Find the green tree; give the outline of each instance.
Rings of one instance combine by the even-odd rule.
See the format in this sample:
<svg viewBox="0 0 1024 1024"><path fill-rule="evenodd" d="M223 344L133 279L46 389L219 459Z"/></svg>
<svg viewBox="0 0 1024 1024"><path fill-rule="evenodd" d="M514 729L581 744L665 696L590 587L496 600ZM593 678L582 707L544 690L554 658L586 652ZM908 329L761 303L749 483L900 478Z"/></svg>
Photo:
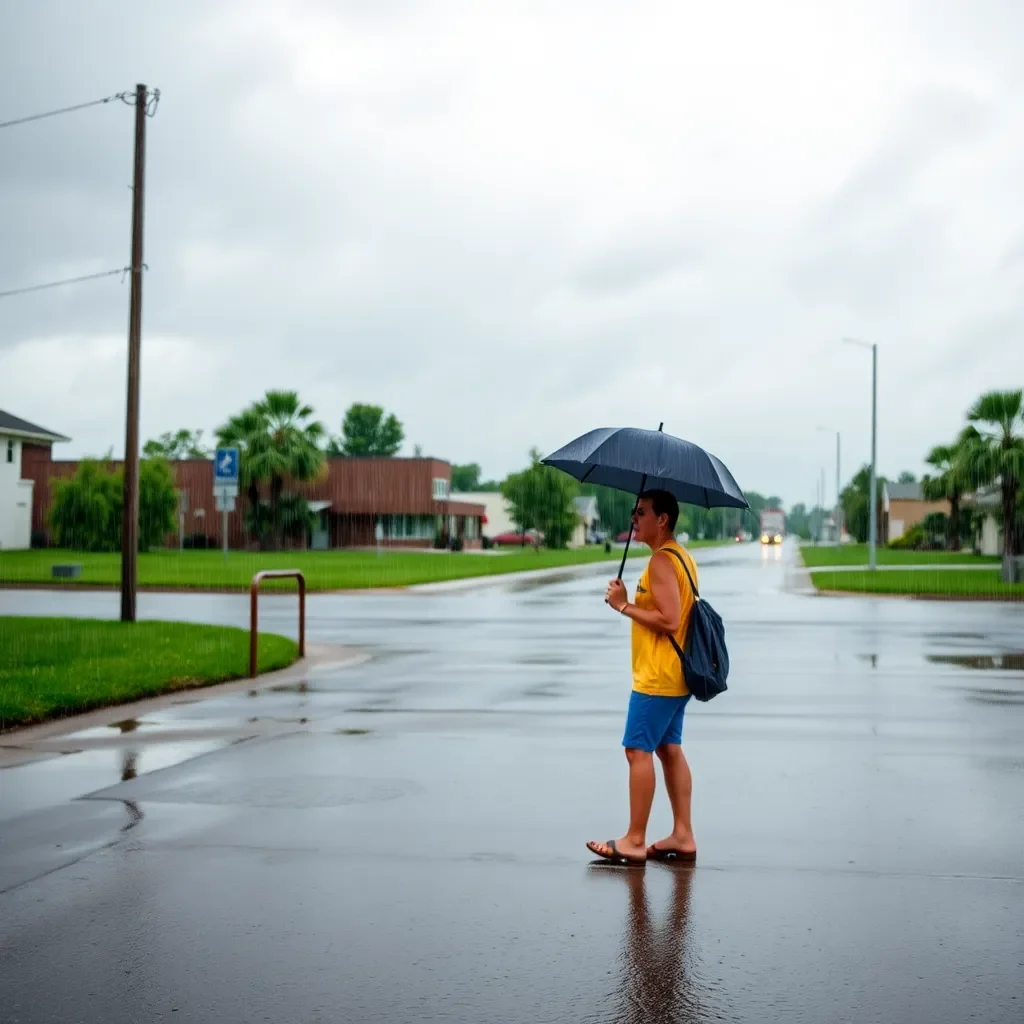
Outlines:
<svg viewBox="0 0 1024 1024"><path fill-rule="evenodd" d="M106 465L95 459L83 459L79 463L74 477L54 481L54 494L49 512L49 520L55 546L80 551L116 551L118 547L119 529L115 513L120 511L115 475Z"/></svg>
<svg viewBox="0 0 1024 1024"><path fill-rule="evenodd" d="M573 479L560 471L541 464L541 453L535 448L530 451L531 464L526 470L509 476L502 486L501 492L510 505L512 520L524 531L534 529L542 535L547 546L554 549L566 548L577 523L577 513L573 500L579 493L579 487Z"/></svg>
<svg viewBox="0 0 1024 1024"><path fill-rule="evenodd" d="M786 516L786 525L788 533L809 541L812 537L812 512L809 512L804 503L796 503Z"/></svg>
<svg viewBox="0 0 1024 1024"><path fill-rule="evenodd" d="M900 472L898 479L898 483L903 484L912 484L917 482L915 474L907 470Z"/></svg>
<svg viewBox="0 0 1024 1024"><path fill-rule="evenodd" d="M404 437L404 428L393 413L386 416L383 408L375 405L356 403L349 407L344 417L341 436L330 440L328 451L330 455L392 457L400 450Z"/></svg>
<svg viewBox="0 0 1024 1024"><path fill-rule="evenodd" d="M451 490L457 492L471 492L478 489L480 481L481 467L475 463L461 465L453 465L451 473Z"/></svg>
<svg viewBox="0 0 1024 1024"><path fill-rule="evenodd" d="M963 539L963 526L961 504L964 494L969 488L969 469L970 449L977 437L977 431L969 426L952 444L933 446L925 461L937 471L933 474L926 474L921 480L923 496L930 501L949 500L950 510L947 522L947 548L952 551L961 549Z"/></svg>
<svg viewBox="0 0 1024 1024"><path fill-rule="evenodd" d="M313 419L314 409L301 403L296 391L268 391L265 397L249 406L218 429L217 433L219 446L238 446L240 455L240 486L245 489L249 503L248 523L263 543L269 536L276 547L280 547L285 531L282 502L287 484L315 480L326 470L326 462L322 445L325 435L323 425ZM269 488L269 509L265 515L260 507L263 484Z"/></svg>
<svg viewBox="0 0 1024 1024"><path fill-rule="evenodd" d="M49 519L56 546L85 551L119 551L121 546L123 497L123 468L113 469L96 459L81 460L74 476L57 482ZM161 544L173 529L178 499L173 474L165 459L140 459L139 484L139 550L144 551Z"/></svg>
<svg viewBox="0 0 1024 1024"><path fill-rule="evenodd" d="M202 443L203 429L193 430L183 429L173 432L166 432L157 438L147 441L142 449L145 457L162 458L172 461L187 459L202 459L211 458L212 451Z"/></svg>
<svg viewBox="0 0 1024 1024"><path fill-rule="evenodd" d="M965 436L963 462L967 473L975 486L985 486L998 483L1000 489L1005 556L1012 556L1019 553L1017 514L1018 493L1024 480L1024 391L992 391L979 398L968 414L968 420L975 428L973 433Z"/></svg>
<svg viewBox="0 0 1024 1024"><path fill-rule="evenodd" d="M145 458L140 460L139 473L139 541L141 550L162 545L169 533L174 530L178 505L178 494L174 473L167 460L160 458ZM121 510L123 506L123 470L117 474L117 495L118 548L120 544Z"/></svg>
<svg viewBox="0 0 1024 1024"><path fill-rule="evenodd" d="M841 503L845 528L859 543L866 543L869 535L870 513L870 465L864 465L841 492ZM887 478L879 476L877 480L876 501L880 506L882 490Z"/></svg>

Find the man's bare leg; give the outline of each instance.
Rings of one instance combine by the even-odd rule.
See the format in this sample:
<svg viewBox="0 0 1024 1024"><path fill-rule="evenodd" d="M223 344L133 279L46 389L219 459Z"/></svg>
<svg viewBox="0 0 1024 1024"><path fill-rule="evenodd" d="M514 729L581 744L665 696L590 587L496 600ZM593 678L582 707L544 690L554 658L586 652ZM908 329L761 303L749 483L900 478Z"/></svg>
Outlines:
<svg viewBox="0 0 1024 1024"><path fill-rule="evenodd" d="M692 829L691 816L692 776L689 766L681 746L677 744L663 744L657 748L657 754L662 763L666 785L673 813L673 830L670 835L654 844L659 849L691 853L696 851L696 844Z"/></svg>
<svg viewBox="0 0 1024 1024"><path fill-rule="evenodd" d="M625 751L629 766L630 823L627 833L615 841L616 851L626 857L643 858L646 854L646 830L653 802L656 785L656 778L652 752L627 747ZM613 853L606 842L593 842L588 844L594 851L606 856Z"/></svg>

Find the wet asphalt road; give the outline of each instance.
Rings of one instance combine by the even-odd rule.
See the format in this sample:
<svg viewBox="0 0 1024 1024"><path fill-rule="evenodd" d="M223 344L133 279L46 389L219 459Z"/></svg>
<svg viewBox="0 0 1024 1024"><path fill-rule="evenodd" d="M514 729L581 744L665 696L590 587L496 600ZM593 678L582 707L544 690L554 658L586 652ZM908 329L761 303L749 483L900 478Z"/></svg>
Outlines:
<svg viewBox="0 0 1024 1024"><path fill-rule="evenodd" d="M628 626L602 605L605 567L591 573L448 594L312 598L310 640L365 646L374 657L356 668L309 673L307 685L200 700L75 738L83 750L0 771L0 1021L638 1021L825 1021L1020 1022L1024 1015L1024 606L806 597L783 590L783 554L746 547L700 552L703 590L726 619L733 668L727 695L687 710L684 740L693 768L696 868L595 866L583 843L620 834L625 825L626 773L619 744L628 689ZM143 616L245 623L244 598L143 595ZM116 615L116 596L0 592L0 612ZM294 600L272 598L263 627L293 631ZM651 840L669 828L667 798L658 787Z"/></svg>

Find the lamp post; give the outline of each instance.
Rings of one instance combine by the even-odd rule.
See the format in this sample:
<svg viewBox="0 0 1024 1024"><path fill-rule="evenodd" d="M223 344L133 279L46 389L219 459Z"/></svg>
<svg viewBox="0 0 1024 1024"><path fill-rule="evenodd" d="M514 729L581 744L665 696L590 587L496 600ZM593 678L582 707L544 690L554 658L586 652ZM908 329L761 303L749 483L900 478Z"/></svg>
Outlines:
<svg viewBox="0 0 1024 1024"><path fill-rule="evenodd" d="M842 530L842 510L840 494L841 484L841 474L840 467L841 447L840 432L827 427L819 426L817 431L827 433L834 433L836 438L836 498L834 518L835 522L837 545L841 544Z"/></svg>
<svg viewBox="0 0 1024 1024"><path fill-rule="evenodd" d="M852 338L844 337L842 342L870 349L872 353L872 424L869 527L869 570L875 570L877 563L876 551L877 541L877 467L876 463L877 451L876 441L877 433L877 345Z"/></svg>

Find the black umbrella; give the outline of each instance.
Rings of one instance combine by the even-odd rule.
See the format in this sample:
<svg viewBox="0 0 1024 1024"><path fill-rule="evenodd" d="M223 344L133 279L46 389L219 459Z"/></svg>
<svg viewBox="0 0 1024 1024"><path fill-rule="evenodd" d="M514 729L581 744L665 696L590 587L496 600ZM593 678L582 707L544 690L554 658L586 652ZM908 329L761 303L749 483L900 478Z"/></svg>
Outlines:
<svg viewBox="0 0 1024 1024"><path fill-rule="evenodd" d="M719 459L693 443L664 433L662 424L657 431L631 427L595 429L581 436L542 460L543 464L553 466L580 481L598 484L639 495L644 489L661 489L670 492L681 502L706 508L719 507L749 509L749 504L729 470ZM621 579L629 549L630 532L619 573Z"/></svg>

